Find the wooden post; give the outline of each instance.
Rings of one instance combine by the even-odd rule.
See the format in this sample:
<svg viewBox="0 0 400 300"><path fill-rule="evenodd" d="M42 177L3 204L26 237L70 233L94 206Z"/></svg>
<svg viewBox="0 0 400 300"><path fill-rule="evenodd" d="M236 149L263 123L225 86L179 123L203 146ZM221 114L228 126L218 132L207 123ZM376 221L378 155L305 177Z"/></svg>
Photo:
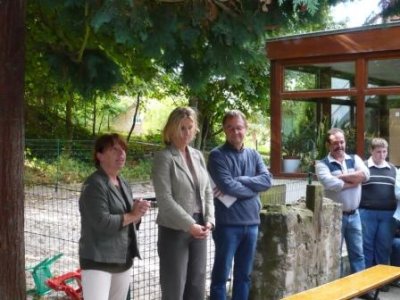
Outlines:
<svg viewBox="0 0 400 300"><path fill-rule="evenodd" d="M24 196L23 173L24 127L24 64L25 9L26 1L20 0L1 0L0 5L0 267L0 299L6 299L21 300L26 299L24 237Z"/></svg>
<svg viewBox="0 0 400 300"><path fill-rule="evenodd" d="M307 184L306 195L306 207L312 211L313 213L313 219L314 229L318 237L320 235L321 229L322 219L321 221L322 215L323 193L323 187L320 185Z"/></svg>

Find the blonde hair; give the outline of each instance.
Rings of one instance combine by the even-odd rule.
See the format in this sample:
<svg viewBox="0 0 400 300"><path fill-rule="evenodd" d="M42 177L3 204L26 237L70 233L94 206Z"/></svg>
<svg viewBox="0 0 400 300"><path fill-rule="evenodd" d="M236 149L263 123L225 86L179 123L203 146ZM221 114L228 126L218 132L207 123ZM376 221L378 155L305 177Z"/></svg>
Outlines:
<svg viewBox="0 0 400 300"><path fill-rule="evenodd" d="M169 116L166 124L164 127L162 135L163 141L166 145L170 145L172 143L172 139L180 134L180 130L179 129L181 124L183 120L187 118L193 121L193 135L192 140L198 131L198 127L197 116L195 110L189 107L177 107L171 112Z"/></svg>
<svg viewBox="0 0 400 300"><path fill-rule="evenodd" d="M388 148L388 143L385 139L381 138L373 138L370 145L371 150L374 150L376 148Z"/></svg>

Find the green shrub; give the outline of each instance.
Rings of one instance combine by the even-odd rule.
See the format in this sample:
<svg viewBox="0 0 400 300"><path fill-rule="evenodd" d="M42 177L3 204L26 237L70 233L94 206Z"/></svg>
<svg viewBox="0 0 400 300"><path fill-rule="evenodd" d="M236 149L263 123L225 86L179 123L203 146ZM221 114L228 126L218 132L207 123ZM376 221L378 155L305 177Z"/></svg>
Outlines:
<svg viewBox="0 0 400 300"><path fill-rule="evenodd" d="M63 154L59 157L58 164L58 173L55 179L57 182L70 183L76 183L83 182L95 169L92 163L85 163L75 158L73 158L67 154Z"/></svg>
<svg viewBox="0 0 400 300"><path fill-rule="evenodd" d="M29 185L38 184L48 184L63 183L67 184L78 183L82 183L95 169L93 163L85 163L79 160L71 158L67 155L61 155L59 159L51 163L33 157L25 158L25 171L24 176L25 184ZM125 179L131 182L134 181L146 181L150 180L152 161L151 159L142 159L140 160L128 160L124 168L121 173Z"/></svg>
<svg viewBox="0 0 400 300"><path fill-rule="evenodd" d="M26 184L47 184L64 183L68 184L75 183L82 183L95 169L94 163L92 158L93 146L93 141L72 141L68 142L59 140L30 140L25 151L25 172L24 179ZM121 174L129 181L146 181L150 179L152 160L152 154L160 149L160 144L155 144L144 141L129 142L126 165Z"/></svg>
<svg viewBox="0 0 400 300"><path fill-rule="evenodd" d="M80 161L72 158L68 155L64 154L60 156L58 160L54 160L52 163L26 154L25 157L25 170L24 179L26 184L50 184L58 182L67 183L78 183L83 181L94 169L94 167Z"/></svg>
<svg viewBox="0 0 400 300"><path fill-rule="evenodd" d="M121 172L121 174L126 180L130 182L135 181L146 181L150 180L150 177L152 165L152 160L150 159L142 159L140 160L127 162L125 167L124 168Z"/></svg>

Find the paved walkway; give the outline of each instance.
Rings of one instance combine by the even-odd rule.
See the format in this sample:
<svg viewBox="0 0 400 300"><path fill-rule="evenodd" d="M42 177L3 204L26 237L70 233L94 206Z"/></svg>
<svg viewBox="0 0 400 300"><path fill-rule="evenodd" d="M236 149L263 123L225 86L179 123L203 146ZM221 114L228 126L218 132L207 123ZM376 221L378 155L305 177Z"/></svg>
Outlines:
<svg viewBox="0 0 400 300"><path fill-rule="evenodd" d="M380 291L379 296L381 300L399 300L400 298L400 288L392 287L391 287L388 293L381 292Z"/></svg>

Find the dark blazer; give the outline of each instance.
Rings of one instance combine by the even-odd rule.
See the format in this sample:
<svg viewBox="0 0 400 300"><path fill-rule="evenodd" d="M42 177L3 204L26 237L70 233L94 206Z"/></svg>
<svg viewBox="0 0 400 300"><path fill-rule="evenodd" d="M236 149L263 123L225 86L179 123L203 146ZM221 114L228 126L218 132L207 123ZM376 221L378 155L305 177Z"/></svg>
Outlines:
<svg viewBox="0 0 400 300"><path fill-rule="evenodd" d="M79 257L103 263L126 263L129 238L130 234L132 240L130 252L131 257L139 256L136 235L136 228L131 224L126 226L122 226L123 220L123 214L130 211L133 205L132 192L126 181L119 177L122 191L126 196L128 203L123 199L121 194L117 189L110 181L106 173L100 168L88 177L83 185L79 202L79 208L81 216L81 236L79 242Z"/></svg>
<svg viewBox="0 0 400 300"><path fill-rule="evenodd" d="M157 224L177 230L189 231L191 226L195 221L192 217L196 207L196 193L195 184L192 175L178 149L172 146L168 146L163 150L155 154L152 172L152 178L159 210L158 209ZM202 210L205 222L209 222L215 224L214 214L213 195L209 180L209 177L203 156L201 152L193 148L189 147L189 154L192 160L194 169L198 177Z"/></svg>

